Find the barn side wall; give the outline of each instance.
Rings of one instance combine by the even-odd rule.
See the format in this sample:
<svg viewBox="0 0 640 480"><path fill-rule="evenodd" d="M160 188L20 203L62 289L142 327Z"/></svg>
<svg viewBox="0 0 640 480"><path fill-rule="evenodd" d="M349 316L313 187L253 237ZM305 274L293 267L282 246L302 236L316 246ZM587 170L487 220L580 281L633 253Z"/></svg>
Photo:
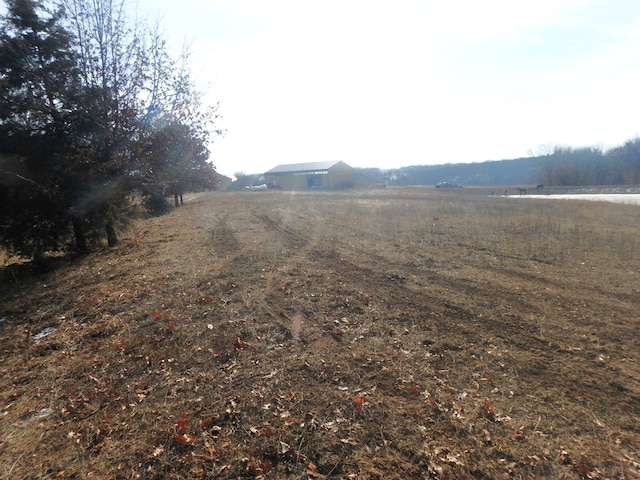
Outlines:
<svg viewBox="0 0 640 480"><path fill-rule="evenodd" d="M305 175L295 175L292 173L285 174L266 174L265 179L266 183L275 183L279 185L282 189L287 190L301 190L307 188L307 180Z"/></svg>
<svg viewBox="0 0 640 480"><path fill-rule="evenodd" d="M328 171L327 188L332 189L344 189L353 187L353 168L343 163L339 163L332 167Z"/></svg>
<svg viewBox="0 0 640 480"><path fill-rule="evenodd" d="M353 169L347 165L341 165L339 164L326 171L293 172L273 174L266 174L265 179L266 183L275 183L281 186L283 190L330 189L338 189L351 188L353 185Z"/></svg>

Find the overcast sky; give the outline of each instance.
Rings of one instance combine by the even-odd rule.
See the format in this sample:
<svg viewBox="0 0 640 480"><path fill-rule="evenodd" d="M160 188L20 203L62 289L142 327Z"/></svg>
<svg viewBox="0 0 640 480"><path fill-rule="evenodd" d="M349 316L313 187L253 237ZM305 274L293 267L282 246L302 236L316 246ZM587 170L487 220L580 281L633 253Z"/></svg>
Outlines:
<svg viewBox="0 0 640 480"><path fill-rule="evenodd" d="M483 161L527 156L542 145L614 147L640 134L640 0L538 0L531 2L508 0L322 0L139 0L139 10L152 19L160 16L167 37L174 45L191 44L193 74L210 102L220 101L221 125L228 133L213 143L211 160L222 174L261 173L279 164L340 159L355 167L392 168L409 165Z"/></svg>

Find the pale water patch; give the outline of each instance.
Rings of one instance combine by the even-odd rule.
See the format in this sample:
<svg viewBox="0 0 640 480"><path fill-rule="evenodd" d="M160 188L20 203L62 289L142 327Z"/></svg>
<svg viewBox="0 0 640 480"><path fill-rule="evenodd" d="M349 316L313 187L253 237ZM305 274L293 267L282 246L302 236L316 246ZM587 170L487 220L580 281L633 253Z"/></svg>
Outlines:
<svg viewBox="0 0 640 480"><path fill-rule="evenodd" d="M510 198L516 198L525 199L529 198L538 199L556 199L577 200L602 201L627 204L640 205L640 194L560 194L538 195L533 194L531 195L511 195Z"/></svg>

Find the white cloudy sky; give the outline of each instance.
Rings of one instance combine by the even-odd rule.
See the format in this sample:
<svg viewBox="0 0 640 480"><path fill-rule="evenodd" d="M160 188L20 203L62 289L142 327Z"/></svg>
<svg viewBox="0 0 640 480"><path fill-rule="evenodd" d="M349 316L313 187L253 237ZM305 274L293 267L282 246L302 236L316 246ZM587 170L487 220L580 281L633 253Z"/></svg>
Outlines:
<svg viewBox="0 0 640 480"><path fill-rule="evenodd" d="M140 11L153 18L160 16L168 39L178 47L186 40L191 46L193 71L209 102L220 101L221 125L228 133L212 145L212 160L222 174L261 173L279 164L341 159L352 166L390 168L409 165L492 160L525 156L542 145L590 146L613 147L640 134L637 112L640 108L640 1L636 0L445 0L138 0Z"/></svg>

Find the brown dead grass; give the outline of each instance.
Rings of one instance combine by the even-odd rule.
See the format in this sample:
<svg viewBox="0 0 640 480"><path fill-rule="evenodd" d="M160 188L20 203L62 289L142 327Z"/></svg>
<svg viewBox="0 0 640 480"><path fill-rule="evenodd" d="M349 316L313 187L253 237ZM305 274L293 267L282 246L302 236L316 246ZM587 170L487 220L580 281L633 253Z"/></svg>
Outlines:
<svg viewBox="0 0 640 480"><path fill-rule="evenodd" d="M11 263L1 271L0 306L1 387L0 392L0 478L304 478L315 479L640 478L640 314L640 268L638 207L602 203L491 198L472 190L441 192L429 189L390 189L336 193L208 193L189 197L185 206L166 216L136 223L117 248L79 259L63 261L53 273L35 275L30 266Z"/></svg>

